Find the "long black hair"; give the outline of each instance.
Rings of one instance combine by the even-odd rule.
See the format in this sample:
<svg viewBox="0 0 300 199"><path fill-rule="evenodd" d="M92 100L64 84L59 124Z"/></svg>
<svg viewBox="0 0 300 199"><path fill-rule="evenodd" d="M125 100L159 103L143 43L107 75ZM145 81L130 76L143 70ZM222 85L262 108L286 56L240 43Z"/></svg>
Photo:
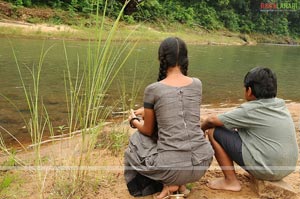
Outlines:
<svg viewBox="0 0 300 199"><path fill-rule="evenodd" d="M186 45L184 41L177 37L169 37L164 40L160 45L158 52L158 57L160 64L158 79L158 81L160 81L166 78L167 73L167 69L170 67L180 66L181 71L183 75L187 75L188 66L189 60L188 62L188 57L187 55L188 53Z"/></svg>

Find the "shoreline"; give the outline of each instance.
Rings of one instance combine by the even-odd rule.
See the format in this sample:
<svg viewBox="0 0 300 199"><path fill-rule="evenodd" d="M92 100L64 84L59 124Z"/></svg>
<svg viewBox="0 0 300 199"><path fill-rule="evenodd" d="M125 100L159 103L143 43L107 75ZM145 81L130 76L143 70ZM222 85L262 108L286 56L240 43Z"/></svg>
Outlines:
<svg viewBox="0 0 300 199"><path fill-rule="evenodd" d="M116 40L124 40L126 36L133 32L132 40L136 41L137 40L145 42L147 41L152 42L159 41L169 36L177 36L183 38L187 43L195 45L220 45L224 46L229 45L243 46L244 45L256 45L257 43L248 36L238 33L233 33L224 31L210 32L193 30L189 33L169 30L169 32L156 30L145 23L144 25L141 24L131 25L121 24L118 28L118 32L124 32L124 34L119 34ZM74 27L66 25L40 24L34 24L26 22L13 20L0 19L0 29L1 31L0 36L6 37L34 39L75 40L83 41L92 40L96 40L95 36L97 36L94 28L86 28ZM104 35L108 34L110 30L105 30Z"/></svg>
<svg viewBox="0 0 300 199"><path fill-rule="evenodd" d="M27 165L20 165L16 161L14 165L6 165L2 166L3 174L4 177L0 179L13 179L8 186L3 189L4 196L8 196L16 194L16 189L23 199L39 198L40 194L47 198L67 198L61 193L71 186L74 186L74 181L70 180L70 174L84 171L89 174L90 178L85 179L88 185L83 184L80 190L80 194L76 192L82 199L95 198L103 199L104 194L105 198L134 199L128 192L124 177L123 169L124 167L123 150L116 154L111 151L111 149L98 147L89 152L83 150L82 138L81 134L77 134L69 139L63 139L45 144L41 145L39 150L42 160L41 165L35 165L36 152L33 148L19 152L14 151L12 156L0 154L0 161L8 163L13 157ZM238 192L229 192L209 189L206 185L207 181L215 179L223 175L221 170L217 162L214 158L210 166L204 176L199 180L191 184L191 193L189 198L201 198L204 194L206 199L222 198L226 199L237 198L241 199L246 198L261 199L254 187L253 180L250 180L246 172L238 167L236 169L237 178L242 183L242 190ZM299 177L300 158L296 164L296 170L283 179L293 189L296 194L295 199L300 199L299 193L300 193L299 185L300 185ZM300 126L298 126L300 117L300 103L291 102L287 104L294 121L296 127L297 141L300 147ZM208 108L204 106L201 110L202 119L210 114L215 114L223 112L233 108L231 107ZM87 156L87 152L93 160L78 167L78 160L80 157L80 152ZM127 129L130 134L136 130L130 128L127 122L120 122L116 129ZM43 181L44 189L41 191L36 189L40 182L36 180L39 173L44 176ZM101 134L109 134L113 127L108 125L102 130ZM264 190L271 194L275 191L270 187ZM144 199L149 199L153 197L151 195L146 197L141 197ZM97 141L101 143L101 137ZM96 189L90 189L91 186Z"/></svg>
<svg viewBox="0 0 300 199"><path fill-rule="evenodd" d="M236 107L241 104L227 104L224 106L219 106L215 104L205 104L201 105L201 113L200 120L201 122L207 117L210 115L219 114L230 110L235 108ZM300 102L296 102L290 101L285 103L293 119L295 126L296 130L300 131ZM107 124L108 127L113 120L113 123L117 123L117 125L124 125L122 124L127 122L125 121L120 120L120 118L123 118L123 114L119 117L109 118L106 120ZM46 143L40 144L42 145L40 146L45 146L49 145L47 143L51 143L60 140L56 139L60 135L55 135L53 141L51 135L47 136L41 141ZM17 140L23 145L29 149L30 151L30 145L32 145L32 143L28 141L24 142L25 138L22 143L22 140ZM18 144L17 143L9 146L13 148L14 149L18 149L23 148ZM80 135L79 130L75 131L77 132L70 133L77 136ZM74 137L63 136L62 140L66 138L67 139L71 139ZM299 145L300 143L300 137L299 139ZM6 144L10 144L12 143L8 143ZM69 134L64 134L67 135Z"/></svg>
<svg viewBox="0 0 300 199"><path fill-rule="evenodd" d="M244 46L267 45L296 47L300 47L300 42L289 42L287 38L283 37L280 41L276 38L271 39L266 35L260 35L262 42L256 42L257 36L238 33L234 33L225 31L207 32L204 31L200 32L193 31L188 33L184 32L178 32L174 31L168 32L155 30L149 26L139 24L127 26L123 24L117 29L126 33L123 35L128 35L130 31L134 31L135 38L130 40L134 41L138 40L142 42L157 42L169 36L178 36L183 38L188 44L193 45L237 46ZM0 37L32 39L43 39L60 40L81 41L96 40L95 36L98 35L94 32L94 28L83 28L70 26L62 24L58 25L43 23L30 23L22 21L14 20L0 19ZM123 36L115 40L122 40L126 38ZM268 38L265 41L263 37ZM105 35L109 32L106 30Z"/></svg>

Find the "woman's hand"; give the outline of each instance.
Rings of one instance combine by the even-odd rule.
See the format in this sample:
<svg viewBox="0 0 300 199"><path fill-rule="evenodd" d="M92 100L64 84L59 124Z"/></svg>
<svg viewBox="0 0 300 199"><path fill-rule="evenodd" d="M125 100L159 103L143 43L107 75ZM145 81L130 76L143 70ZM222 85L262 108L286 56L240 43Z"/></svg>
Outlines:
<svg viewBox="0 0 300 199"><path fill-rule="evenodd" d="M144 118L144 107L142 107L134 111L134 114L137 116L142 116L140 117Z"/></svg>
<svg viewBox="0 0 300 199"><path fill-rule="evenodd" d="M129 114L128 121L130 122L132 118L136 118L137 117L136 114L133 109L131 109Z"/></svg>
<svg viewBox="0 0 300 199"><path fill-rule="evenodd" d="M143 109L145 108L141 108L135 111L134 112L131 108L128 118L131 128L137 128L139 131L141 133L148 136L151 136L154 131L155 125L155 114L153 109L147 109L149 108ZM140 118L136 117L140 115L143 116L143 123Z"/></svg>
<svg viewBox="0 0 300 199"><path fill-rule="evenodd" d="M131 108L130 113L130 114L128 118L130 126L133 128L137 128L136 124L137 126L140 122L140 119L136 116L133 110Z"/></svg>

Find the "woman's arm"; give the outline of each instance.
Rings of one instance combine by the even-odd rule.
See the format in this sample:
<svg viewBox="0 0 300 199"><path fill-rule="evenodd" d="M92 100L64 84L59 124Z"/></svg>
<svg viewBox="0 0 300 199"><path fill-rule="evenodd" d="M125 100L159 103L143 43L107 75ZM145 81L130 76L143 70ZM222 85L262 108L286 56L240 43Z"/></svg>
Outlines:
<svg viewBox="0 0 300 199"><path fill-rule="evenodd" d="M155 114L153 109L145 108L144 109L144 122L137 120L136 119L132 120L132 118L136 118L136 116L133 110L132 109L128 119L130 123L131 120L131 125L135 127L143 134L149 136L151 136L154 131L155 121Z"/></svg>

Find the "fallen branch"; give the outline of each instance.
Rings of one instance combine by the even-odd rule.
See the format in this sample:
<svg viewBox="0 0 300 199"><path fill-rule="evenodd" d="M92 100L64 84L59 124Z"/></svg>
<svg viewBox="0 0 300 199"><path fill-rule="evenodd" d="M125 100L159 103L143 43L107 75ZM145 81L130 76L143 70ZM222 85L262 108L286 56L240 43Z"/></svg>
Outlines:
<svg viewBox="0 0 300 199"><path fill-rule="evenodd" d="M102 124L91 128L83 129L72 132L68 134L65 134L53 136L48 137L51 139L45 140L43 141L38 143L32 144L28 146L27 147L27 148L31 148L38 145L44 144L50 142L65 140L70 139L77 135L81 134L84 130L86 131L90 131L97 128L105 126L112 123L113 122L106 122Z"/></svg>

